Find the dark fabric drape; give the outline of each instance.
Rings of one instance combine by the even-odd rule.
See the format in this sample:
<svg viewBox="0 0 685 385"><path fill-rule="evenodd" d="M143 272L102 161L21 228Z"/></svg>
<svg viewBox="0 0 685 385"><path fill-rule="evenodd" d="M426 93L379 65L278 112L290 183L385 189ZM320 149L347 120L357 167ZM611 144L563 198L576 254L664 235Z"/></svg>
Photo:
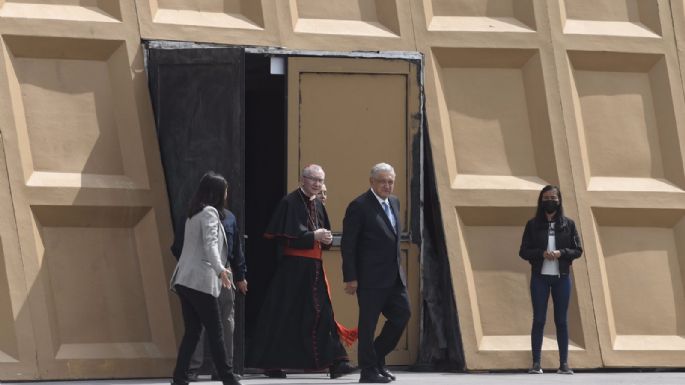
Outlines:
<svg viewBox="0 0 685 385"><path fill-rule="evenodd" d="M456 371L464 369L465 364L456 303L454 296L452 281L445 241L445 237L436 185L433 161L426 120L424 120L424 161L423 165L424 175L424 219L422 257L422 293L423 318L421 322L421 334L418 359L412 370L439 370Z"/></svg>
<svg viewBox="0 0 685 385"><path fill-rule="evenodd" d="M147 41L146 46L150 94L155 118L156 131L167 190L174 233L174 244L170 245L175 255L180 255L184 229L189 203L203 174L209 170L222 174L229 183L229 208L236 216L241 233L236 235L236 241L241 240L244 220L244 183L245 179L244 162L244 49L239 47L205 48L156 48ZM244 295L238 294L235 300L234 369L239 373L243 371L244 343Z"/></svg>

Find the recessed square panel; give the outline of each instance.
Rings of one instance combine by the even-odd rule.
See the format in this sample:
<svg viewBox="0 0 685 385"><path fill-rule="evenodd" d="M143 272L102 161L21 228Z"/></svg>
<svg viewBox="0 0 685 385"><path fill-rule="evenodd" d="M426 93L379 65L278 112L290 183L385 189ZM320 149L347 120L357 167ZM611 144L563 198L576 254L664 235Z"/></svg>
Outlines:
<svg viewBox="0 0 685 385"><path fill-rule="evenodd" d="M589 0L564 0L565 20L564 32L570 34L606 35L641 37L661 37L661 26L659 18L659 5L657 0L605 0L601 1Z"/></svg>
<svg viewBox="0 0 685 385"><path fill-rule="evenodd" d="M112 103L111 81L106 62L90 60L57 59L15 58L15 66L21 89L35 171L44 171L83 172L101 174L123 174L123 169ZM94 152L99 157L100 162L88 162Z"/></svg>
<svg viewBox="0 0 685 385"><path fill-rule="evenodd" d="M5 36L10 61L10 82L15 84L17 88L12 88L21 154L24 159L25 174L29 185L85 187L118 187L131 188L146 182L144 162L135 105L130 102L130 68L124 43L116 41Z"/></svg>
<svg viewBox="0 0 685 385"><path fill-rule="evenodd" d="M577 119L580 127L581 151L589 177L589 190L659 191L678 192L685 184L678 134L667 68L664 57L659 55L589 52L569 52L574 80L573 88Z"/></svg>
<svg viewBox="0 0 685 385"><path fill-rule="evenodd" d="M120 4L120 0L6 0L0 2L0 17L45 19L54 20L84 21L97 22L119 22L122 20Z"/></svg>
<svg viewBox="0 0 685 385"><path fill-rule="evenodd" d="M608 288L608 299L611 327L615 331L614 350L685 350L685 292L683 284L685 259L685 210L594 208L593 212L595 217Z"/></svg>
<svg viewBox="0 0 685 385"><path fill-rule="evenodd" d="M438 78L442 85L443 94L439 100L440 106L449 120L443 123L451 133L451 147L446 150L454 154L457 175L453 178L453 186L457 188L512 188L536 190L548 183L558 183L543 76L539 54L533 50L495 49L464 49L434 48L433 52L438 66Z"/></svg>
<svg viewBox="0 0 685 385"><path fill-rule="evenodd" d="M467 255L472 274L478 311L478 319L474 320L482 330L482 338L479 346L479 350L530 350L530 334L532 318L529 283L531 269L529 263L518 256L522 233L527 220L534 215L534 208L470 207L458 207L457 212ZM577 294L574 287L569 310L570 350L584 349L584 341ZM556 350L553 308L550 300L545 331L544 350Z"/></svg>
<svg viewBox="0 0 685 385"><path fill-rule="evenodd" d="M295 32L306 33L342 35L351 35L385 37L398 37L400 34L396 0L330 0L326 1L314 0L290 0Z"/></svg>
<svg viewBox="0 0 685 385"><path fill-rule="evenodd" d="M536 28L533 4L532 0L503 0L493 1L471 0L423 0L429 31L481 31L504 32L533 32Z"/></svg>
<svg viewBox="0 0 685 385"><path fill-rule="evenodd" d="M140 236L155 233L155 229L147 229L151 222L143 219L154 214L148 207L84 207L32 206L34 225L37 233L36 246L42 265L40 275L48 290L48 312L57 359L76 359L155 357L160 355L153 338L145 299L141 260L153 257L144 253L146 243L158 241Z"/></svg>
<svg viewBox="0 0 685 385"><path fill-rule="evenodd" d="M210 27L260 30L264 29L264 21L261 1L249 0L149 0L154 22L164 24L190 25Z"/></svg>

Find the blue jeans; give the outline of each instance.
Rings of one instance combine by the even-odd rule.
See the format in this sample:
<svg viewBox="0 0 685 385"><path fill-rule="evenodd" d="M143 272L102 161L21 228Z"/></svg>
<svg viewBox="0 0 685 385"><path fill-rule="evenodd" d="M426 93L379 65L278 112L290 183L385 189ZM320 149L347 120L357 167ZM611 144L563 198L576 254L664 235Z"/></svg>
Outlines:
<svg viewBox="0 0 685 385"><path fill-rule="evenodd" d="M554 318L556 329L556 333L560 363L568 363L568 340L569 342L567 315L571 290L571 280L570 275L553 276L533 273L531 277L530 285L531 297L533 309L533 321L531 333L531 345L533 358L533 362L540 362L541 356L541 350L549 296L551 291L554 309Z"/></svg>

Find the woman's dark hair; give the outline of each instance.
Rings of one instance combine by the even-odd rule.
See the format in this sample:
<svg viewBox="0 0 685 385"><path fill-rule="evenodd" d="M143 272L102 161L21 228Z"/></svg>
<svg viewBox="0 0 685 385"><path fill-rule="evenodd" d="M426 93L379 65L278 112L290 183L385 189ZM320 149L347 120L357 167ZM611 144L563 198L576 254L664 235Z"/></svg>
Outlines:
<svg viewBox="0 0 685 385"><path fill-rule="evenodd" d="M542 198L544 193L551 190L556 190L559 201L559 206L556 212L555 220L561 220L564 216L563 203L561 191L558 186L552 185L546 185L540 192L538 197L536 213L535 218L538 223L548 223L547 218L544 210L542 206Z"/></svg>
<svg viewBox="0 0 685 385"><path fill-rule="evenodd" d="M207 171L202 177L199 185L190 203L188 214L188 218L190 218L201 211L207 206L213 206L218 212L222 221L225 217L224 211L225 199L225 194L228 184L224 177L212 171Z"/></svg>

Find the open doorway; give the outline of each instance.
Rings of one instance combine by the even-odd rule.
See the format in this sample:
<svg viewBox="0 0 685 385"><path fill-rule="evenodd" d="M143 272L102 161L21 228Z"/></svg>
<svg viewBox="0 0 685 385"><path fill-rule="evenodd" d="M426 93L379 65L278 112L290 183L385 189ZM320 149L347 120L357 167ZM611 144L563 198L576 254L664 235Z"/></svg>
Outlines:
<svg viewBox="0 0 685 385"><path fill-rule="evenodd" d="M286 135L287 131L286 118L286 77L282 74L271 74L270 68L271 56L258 54L246 54L245 59L245 211L245 251L249 274L249 294L246 298L245 311L245 332L246 350L250 345L249 341L255 332L256 320L269 284L277 265L275 243L265 240L262 236L272 213L280 199L286 194Z"/></svg>
<svg viewBox="0 0 685 385"><path fill-rule="evenodd" d="M398 172L397 194L401 195L403 228L402 241L403 262L409 278L412 308L417 309L397 350L390 355L388 364L412 364L418 351L419 268L420 209L419 194L422 184L421 123L420 56L386 58L376 54L337 55L198 45L181 46L168 42L150 42L148 46L148 68L159 142L176 234L182 231L183 216L195 182L204 171L213 169L225 175L231 185L230 209L237 215L243 234L248 270L249 291L246 297L238 296L236 300L234 347L234 366L237 372L242 372L252 336L260 331L254 329L270 281L277 267L275 244L263 238L263 233L276 205L283 196L297 187L300 169L307 163L320 163L327 172L327 185L332 195L327 205L334 232L339 240L345 207L352 198L368 189L368 171L374 163L391 162ZM356 326L357 308L355 298L342 293L340 250L337 246L324 254L324 262L336 316L352 327ZM286 62L285 72L273 74L270 67L273 56ZM354 346L349 352L350 358L357 358Z"/></svg>

